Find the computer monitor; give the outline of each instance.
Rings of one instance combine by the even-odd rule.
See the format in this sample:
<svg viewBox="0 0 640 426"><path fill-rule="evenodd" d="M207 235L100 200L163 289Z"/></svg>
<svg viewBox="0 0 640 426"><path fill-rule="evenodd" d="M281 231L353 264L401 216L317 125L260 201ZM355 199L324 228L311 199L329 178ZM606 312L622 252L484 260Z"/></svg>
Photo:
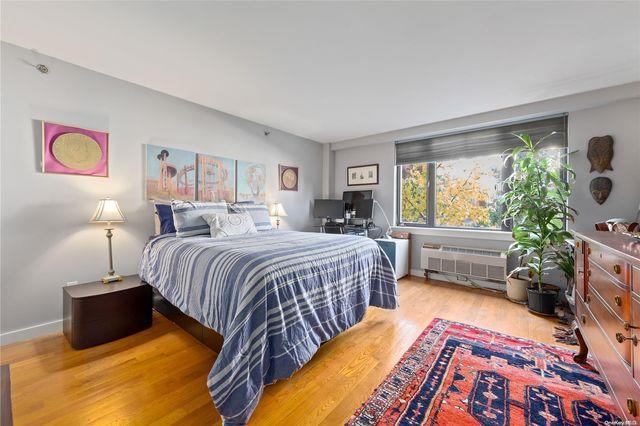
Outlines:
<svg viewBox="0 0 640 426"><path fill-rule="evenodd" d="M344 203L342 200L322 199L315 199L314 202L314 218L335 219L340 219L344 218Z"/></svg>
<svg viewBox="0 0 640 426"><path fill-rule="evenodd" d="M372 190L362 190L358 191L343 191L343 201L345 202L347 211L354 208L354 202L361 200L368 200L373 198L372 194Z"/></svg>
<svg viewBox="0 0 640 426"><path fill-rule="evenodd" d="M362 199L360 200L354 201L353 205L356 213L354 218L369 220L373 217L373 213L374 199Z"/></svg>

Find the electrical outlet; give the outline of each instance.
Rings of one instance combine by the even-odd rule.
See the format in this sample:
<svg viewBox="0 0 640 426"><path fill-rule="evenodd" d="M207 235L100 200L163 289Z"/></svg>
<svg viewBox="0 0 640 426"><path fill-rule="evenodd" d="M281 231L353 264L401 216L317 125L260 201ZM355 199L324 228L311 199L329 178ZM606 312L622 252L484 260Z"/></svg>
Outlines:
<svg viewBox="0 0 640 426"><path fill-rule="evenodd" d="M77 285L78 283L78 281L72 281L68 282L64 285L66 286L70 286Z"/></svg>

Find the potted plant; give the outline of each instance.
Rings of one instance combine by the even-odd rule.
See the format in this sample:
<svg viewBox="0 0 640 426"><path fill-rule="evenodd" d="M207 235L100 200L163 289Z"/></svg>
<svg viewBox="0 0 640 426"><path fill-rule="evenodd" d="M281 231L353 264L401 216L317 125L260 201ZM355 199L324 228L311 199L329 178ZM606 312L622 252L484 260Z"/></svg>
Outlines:
<svg viewBox="0 0 640 426"><path fill-rule="evenodd" d="M574 295L575 285L575 266L574 261L575 244L573 239L571 239L566 241L564 246L556 250L555 254L554 263L563 274L566 280L567 286L565 292L565 296L569 304L573 308L575 305L575 299Z"/></svg>
<svg viewBox="0 0 640 426"><path fill-rule="evenodd" d="M528 134L513 135L520 139L522 145L510 151L506 160L512 161L513 171L505 181L505 192L501 198L505 206L503 220L512 222L512 235L515 242L509 247L508 253L517 252L522 263L511 274L528 270L533 284L527 289L528 297L528 308L532 311L546 315L554 315L557 292L546 288L543 275L554 267L559 247L572 238L572 234L565 228L565 219L572 220L575 210L568 205L570 190L569 180L574 178L574 172L562 159L565 155L555 156L539 148L542 141L554 134L552 133L534 142Z"/></svg>
<svg viewBox="0 0 640 426"><path fill-rule="evenodd" d="M509 273L506 278L506 290L507 298L513 302L523 304L527 303L528 297L527 289L531 284L531 278L528 274L529 270L524 265L522 256L519 260L519 267ZM527 274L524 278L521 273L527 270Z"/></svg>

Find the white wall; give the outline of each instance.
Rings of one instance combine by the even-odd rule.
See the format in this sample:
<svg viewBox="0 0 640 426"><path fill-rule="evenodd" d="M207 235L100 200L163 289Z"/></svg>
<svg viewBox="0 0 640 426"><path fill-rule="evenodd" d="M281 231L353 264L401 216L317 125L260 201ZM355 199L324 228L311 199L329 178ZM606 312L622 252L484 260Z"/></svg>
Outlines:
<svg viewBox="0 0 640 426"><path fill-rule="evenodd" d="M115 269L122 274L136 274L143 244L154 231L152 205L144 199L144 144L150 143L245 160L265 163L267 167L267 199L282 201L289 215L283 222L282 228L311 231L313 222L311 213L313 199L321 195L322 146L315 142L273 129L268 137L263 134L264 126L147 89L51 58L42 57L42 61L50 68L50 74L43 75L23 61L32 61L33 52L2 42L1 181L1 319L2 343L59 328L62 315L62 285L70 281L95 281L107 271L107 243L102 226L87 223L100 197L110 196L118 201L127 219L126 223L116 226L114 241ZM110 131L110 178L46 174L40 172L41 141L39 119ZM300 166L299 192L277 191L277 163ZM44 323L52 324L18 333L10 332Z"/></svg>
<svg viewBox="0 0 640 426"><path fill-rule="evenodd" d="M640 201L640 98L612 103L605 106L572 112L568 120L568 142L570 152L580 150L572 155L570 160L576 174L576 181L570 203L580 213L572 227L576 229L593 229L594 224L616 216L634 220L638 213ZM590 164L587 158L588 140L595 136L603 136L608 134L614 138L614 154L612 162L613 171L605 171L602 175L596 171L590 172ZM589 190L590 181L597 176L609 177L613 182L612 192L604 204L600 205L593 200Z"/></svg>
<svg viewBox="0 0 640 426"><path fill-rule="evenodd" d="M374 195L382 204L389 218L393 217L395 206L394 140L422 135L443 133L520 119L565 112L569 112L568 129L568 141L571 150L580 149L581 151L572 155L570 160L578 176L574 194L570 201L581 213L572 228L593 229L593 223L612 217L635 217L640 199L640 83L625 85L517 107L431 124L334 144L332 148L335 152L334 170L335 182L333 195L340 197L343 190L349 189L346 185L346 167L351 165L380 163L380 185L361 188L374 190ZM586 149L589 137L611 134L615 139L614 147L615 153L613 163L614 172L607 173L614 181L614 189L608 201L602 206L596 205L588 191L589 180L597 175L594 171L589 176ZM412 235L411 269L420 269L420 248L423 243L443 244L496 249L507 249L509 241L487 238L432 235ZM378 214L374 219L378 225L384 222Z"/></svg>

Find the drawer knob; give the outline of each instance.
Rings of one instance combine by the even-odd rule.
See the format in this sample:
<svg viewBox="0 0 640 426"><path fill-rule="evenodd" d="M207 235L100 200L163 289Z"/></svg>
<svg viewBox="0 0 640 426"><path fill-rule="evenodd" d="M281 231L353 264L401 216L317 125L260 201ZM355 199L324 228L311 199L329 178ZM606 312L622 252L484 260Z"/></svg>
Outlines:
<svg viewBox="0 0 640 426"><path fill-rule="evenodd" d="M631 398L627 398L626 403L628 413L632 415L632 416L636 416L637 414L637 405L636 401Z"/></svg>
<svg viewBox="0 0 640 426"><path fill-rule="evenodd" d="M619 343L623 343L627 340L633 341L632 342L635 347L638 343L638 340L636 336L634 335L630 337L627 337L622 334L623 333L618 332L617 334L616 332L616 339L618 342Z"/></svg>
<svg viewBox="0 0 640 426"><path fill-rule="evenodd" d="M613 268L613 269L616 274L620 274L621 272L621 266L619 264L615 264Z"/></svg>
<svg viewBox="0 0 640 426"><path fill-rule="evenodd" d="M615 304L619 307L622 306L622 300L621 296L617 295L615 297L614 295L614 300Z"/></svg>
<svg viewBox="0 0 640 426"><path fill-rule="evenodd" d="M580 243L578 240L575 245L577 247L575 248L580 248Z"/></svg>
<svg viewBox="0 0 640 426"><path fill-rule="evenodd" d="M591 255L589 254L591 254L591 249L589 246L587 249L587 254Z"/></svg>
<svg viewBox="0 0 640 426"><path fill-rule="evenodd" d="M591 302L591 297L592 296L588 295L586 297L586 302L589 303Z"/></svg>
<svg viewBox="0 0 640 426"><path fill-rule="evenodd" d="M591 272L590 268L587 272L587 276L590 277L591 276Z"/></svg>
<svg viewBox="0 0 640 426"><path fill-rule="evenodd" d="M586 324L586 315L582 314L584 315L581 315L581 320L583 324Z"/></svg>
<svg viewBox="0 0 640 426"><path fill-rule="evenodd" d="M636 329L640 328L640 327L635 326L630 324L630 323L625 321L623 326L626 331L630 330L631 329Z"/></svg>

